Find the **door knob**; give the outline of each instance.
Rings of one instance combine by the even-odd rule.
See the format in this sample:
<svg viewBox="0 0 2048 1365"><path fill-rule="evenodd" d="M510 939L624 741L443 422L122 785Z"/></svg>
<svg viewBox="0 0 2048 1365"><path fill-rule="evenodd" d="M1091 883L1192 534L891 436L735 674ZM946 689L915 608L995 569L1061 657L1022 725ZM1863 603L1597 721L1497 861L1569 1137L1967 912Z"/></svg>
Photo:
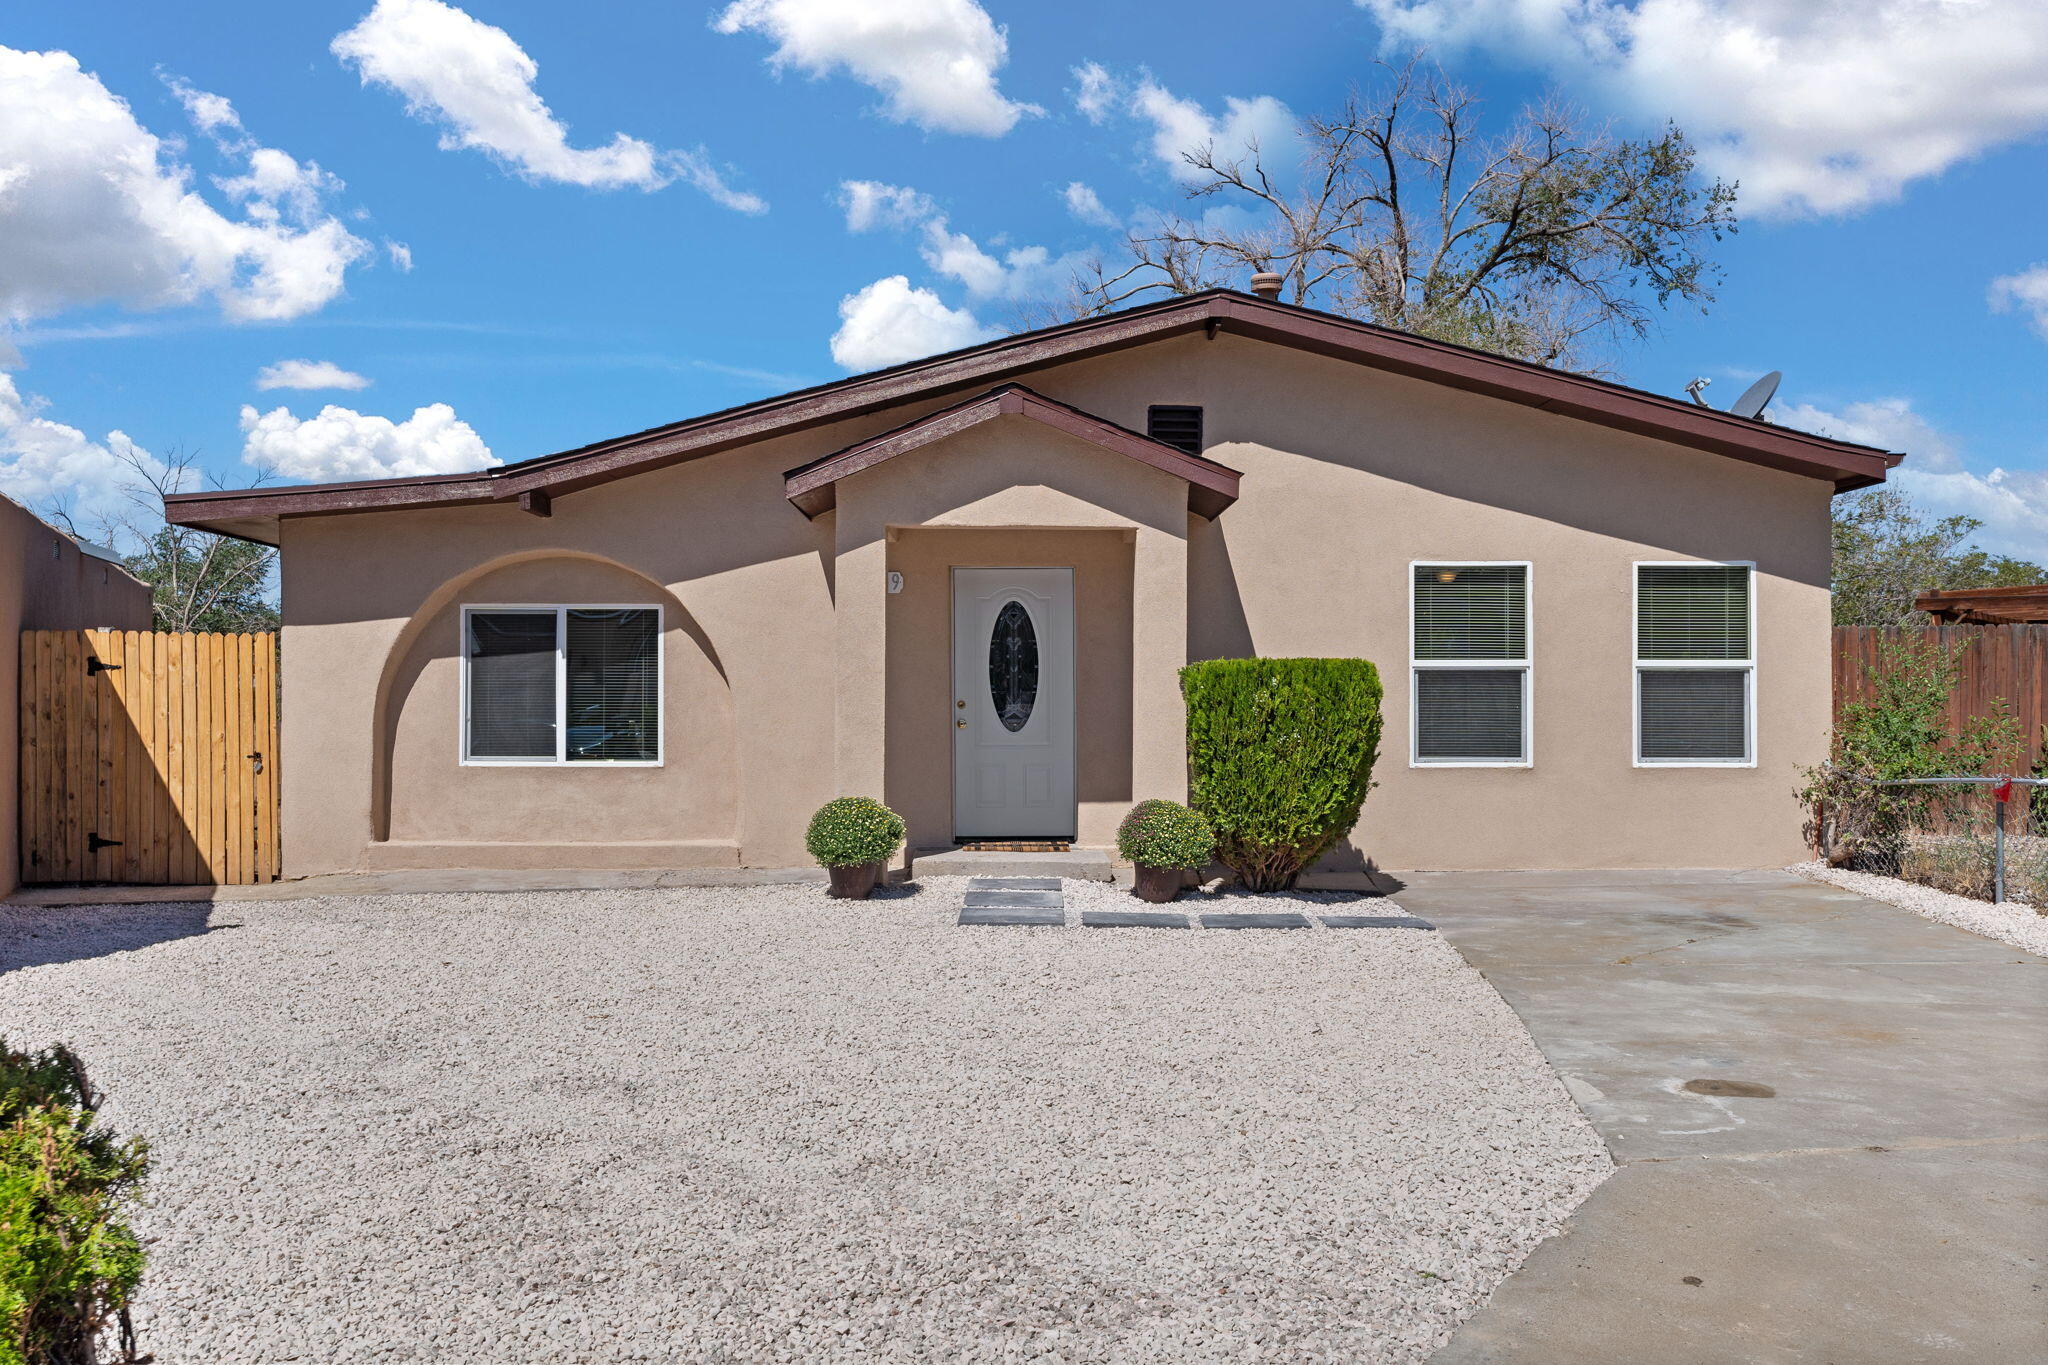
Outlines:
<svg viewBox="0 0 2048 1365"><path fill-rule="evenodd" d="M963 698L962 700L956 700L956 708L964 710L966 703Z"/></svg>

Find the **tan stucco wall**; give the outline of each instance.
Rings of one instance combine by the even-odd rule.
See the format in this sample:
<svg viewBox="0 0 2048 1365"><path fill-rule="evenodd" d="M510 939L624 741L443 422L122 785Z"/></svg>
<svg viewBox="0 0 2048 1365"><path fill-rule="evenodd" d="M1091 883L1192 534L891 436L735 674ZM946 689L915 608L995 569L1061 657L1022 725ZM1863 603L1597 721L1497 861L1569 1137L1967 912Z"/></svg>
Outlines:
<svg viewBox="0 0 2048 1365"><path fill-rule="evenodd" d="M1382 667L1388 720L1378 788L1340 864L1392 867L1763 866L1799 856L1796 770L1822 756L1828 719L1828 488L1822 483L1227 335L1172 340L1027 376L1040 392L1141 430L1148 403L1202 404L1213 457L1244 473L1242 499L1214 523L1188 517L1178 481L1020 419L1003 418L841 481L837 510L809 523L782 499L781 472L950 400L936 399L559 497L546 520L499 506L288 521L284 538L286 868L293 875L410 860L450 864L669 865L683 860L798 864L803 824L834 793L880 794L906 811L916 841L941 843L951 801L948 750L925 717L950 676L943 570L951 563L1074 563L1083 584L1129 582L1127 646L1079 665L1094 690L1128 658L1128 715L1090 708L1083 732L1131 731L1128 754L1082 770L1082 842L1104 842L1125 800L1185 794L1176 670L1187 659L1247 654L1363 655ZM706 738L691 775L456 768L452 611L493 585L465 580L489 566L540 555L522 569L520 598L567 601L575 556L676 603L696 625L695 656L724 681L730 739ZM1631 766L1631 561L1690 557L1758 563L1758 760L1755 769L1639 769ZM1413 769L1408 764L1407 574L1411 559L1533 560L1534 765L1527 769ZM690 726L693 703L670 688L671 743ZM1087 595L1076 605L1084 632L1116 618ZM886 595L889 569L907 573L905 594ZM712 772L721 743L734 756L723 778Z"/></svg>
<svg viewBox="0 0 2048 1365"><path fill-rule="evenodd" d="M95 628L146 630L151 626L150 590L120 567L81 552L75 543L9 499L0 496L0 697L8 720L4 737L0 737L0 895L19 884L19 729L13 718L18 715L20 631Z"/></svg>

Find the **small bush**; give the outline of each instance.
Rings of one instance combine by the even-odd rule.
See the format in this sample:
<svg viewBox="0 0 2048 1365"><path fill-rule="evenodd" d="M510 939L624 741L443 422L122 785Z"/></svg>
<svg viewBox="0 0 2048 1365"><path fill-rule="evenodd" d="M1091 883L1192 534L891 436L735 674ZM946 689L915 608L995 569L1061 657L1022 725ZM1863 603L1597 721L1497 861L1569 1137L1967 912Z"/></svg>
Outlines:
<svg viewBox="0 0 2048 1365"><path fill-rule="evenodd" d="M1216 840L1211 828L1201 815L1176 802L1153 798L1139 803L1130 811L1118 829L1117 844L1120 856L1138 866L1165 869L1201 869L1213 858Z"/></svg>
<svg viewBox="0 0 2048 1365"><path fill-rule="evenodd" d="M85 1365L98 1359L102 1337L114 1331L123 1360L137 1360L126 1308L143 1272L144 1252L125 1220L147 1170L147 1146L139 1139L122 1140L93 1122L100 1102L76 1056L60 1045L39 1053L19 1052L0 1043L0 1365Z"/></svg>
<svg viewBox="0 0 2048 1365"><path fill-rule="evenodd" d="M1813 846L1829 864L1898 876L1909 831L1936 829L1967 818L1986 797L1983 787L1871 785L1876 782L1943 776L1982 775L2008 770L2014 754L2024 749L2018 722L2007 710L1971 717L1959 728L1951 726L1947 707L1960 675L1959 650L1905 636L1882 639L1875 665L1865 665L1871 687L1865 698L1843 706L1835 728L1829 762L1806 772L1799 796L1808 809L1806 831Z"/></svg>
<svg viewBox="0 0 2048 1365"><path fill-rule="evenodd" d="M1187 713L1192 806L1211 824L1217 839L1217 857L1252 891L1283 889L1353 827L1369 789L1381 731L1381 685L1374 665L1363 659L1223 659L1190 665L1180 672Z"/></svg>
<svg viewBox="0 0 2048 1365"><path fill-rule="evenodd" d="M863 797L849 797L832 800L818 810L807 829L806 848L820 865L828 867L854 866L887 860L904 841L906 827L900 816L878 801Z"/></svg>

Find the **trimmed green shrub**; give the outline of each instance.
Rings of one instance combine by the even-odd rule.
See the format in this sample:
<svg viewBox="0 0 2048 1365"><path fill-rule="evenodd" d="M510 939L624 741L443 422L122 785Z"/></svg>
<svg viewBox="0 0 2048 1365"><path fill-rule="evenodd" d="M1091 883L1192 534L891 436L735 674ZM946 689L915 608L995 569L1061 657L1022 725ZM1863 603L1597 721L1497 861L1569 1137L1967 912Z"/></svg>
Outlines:
<svg viewBox="0 0 2048 1365"><path fill-rule="evenodd" d="M1136 804L1121 824L1116 837L1120 856L1140 867L1167 869L1199 869L1207 866L1214 853L1216 838L1207 821L1196 812L1171 800L1151 799Z"/></svg>
<svg viewBox="0 0 2048 1365"><path fill-rule="evenodd" d="M1180 672L1187 717L1192 806L1211 824L1217 839L1217 858L1254 891L1287 889L1300 873L1353 828L1369 790L1381 732L1381 685L1374 665L1362 659L1253 659L1215 660L1189 665Z"/></svg>
<svg viewBox="0 0 2048 1365"><path fill-rule="evenodd" d="M125 1359L137 1359L126 1309L143 1271L144 1251L125 1221L147 1169L147 1145L140 1139L123 1140L93 1122L100 1102L76 1056L61 1045L33 1054L0 1045L0 1365L80 1365L97 1360L102 1337L113 1332Z"/></svg>
<svg viewBox="0 0 2048 1365"><path fill-rule="evenodd" d="M906 828L900 816L878 801L863 797L847 797L828 802L817 811L807 828L806 848L819 864L828 867L854 866L887 860L903 842Z"/></svg>

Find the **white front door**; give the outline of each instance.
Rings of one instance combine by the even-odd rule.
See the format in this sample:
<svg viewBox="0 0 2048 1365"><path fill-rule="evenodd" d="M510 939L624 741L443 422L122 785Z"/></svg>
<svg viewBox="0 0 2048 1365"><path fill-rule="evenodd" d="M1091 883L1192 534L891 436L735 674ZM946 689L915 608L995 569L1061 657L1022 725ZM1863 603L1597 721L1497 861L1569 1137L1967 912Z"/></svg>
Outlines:
<svg viewBox="0 0 2048 1365"><path fill-rule="evenodd" d="M953 687L955 838L1068 839L1076 833L1073 572L1072 568L954 568L953 573Z"/></svg>

